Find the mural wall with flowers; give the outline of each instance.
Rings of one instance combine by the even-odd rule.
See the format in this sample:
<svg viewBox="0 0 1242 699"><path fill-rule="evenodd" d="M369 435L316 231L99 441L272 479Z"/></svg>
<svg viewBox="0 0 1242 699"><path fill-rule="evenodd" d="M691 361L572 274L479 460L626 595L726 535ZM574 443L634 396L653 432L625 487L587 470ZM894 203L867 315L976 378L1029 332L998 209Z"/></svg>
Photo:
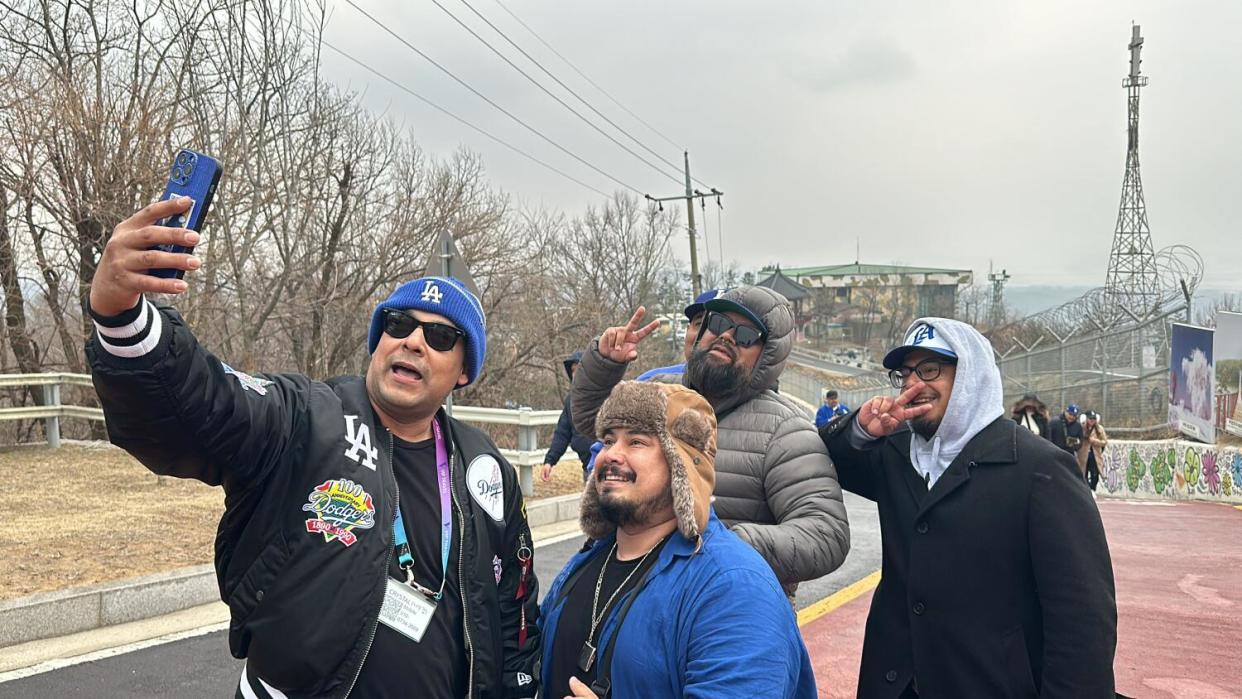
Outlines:
<svg viewBox="0 0 1242 699"><path fill-rule="evenodd" d="M1119 497L1210 500L1242 504L1242 450L1236 447L1219 447L1181 440L1143 441L1111 440L1104 454L1098 493Z"/></svg>

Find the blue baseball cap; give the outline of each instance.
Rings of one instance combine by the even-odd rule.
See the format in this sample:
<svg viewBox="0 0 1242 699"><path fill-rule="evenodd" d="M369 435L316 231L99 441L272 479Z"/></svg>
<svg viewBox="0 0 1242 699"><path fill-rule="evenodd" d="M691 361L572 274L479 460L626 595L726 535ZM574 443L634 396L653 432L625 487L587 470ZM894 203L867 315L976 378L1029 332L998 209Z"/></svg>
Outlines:
<svg viewBox="0 0 1242 699"><path fill-rule="evenodd" d="M705 304L709 301L717 298L726 292L727 288L709 289L696 296L693 302L684 309L684 313L687 319L691 320L705 310Z"/></svg>
<svg viewBox="0 0 1242 699"><path fill-rule="evenodd" d="M918 349L926 350L951 359L957 359L957 355L934 326L926 322L920 322L911 327L907 332L902 345L889 351L883 361L883 366L890 370L899 368L908 352Z"/></svg>
<svg viewBox="0 0 1242 699"><path fill-rule="evenodd" d="M1072 415L1077 416L1081 412L1080 407L1076 404L1071 404L1066 407L1066 412Z"/></svg>

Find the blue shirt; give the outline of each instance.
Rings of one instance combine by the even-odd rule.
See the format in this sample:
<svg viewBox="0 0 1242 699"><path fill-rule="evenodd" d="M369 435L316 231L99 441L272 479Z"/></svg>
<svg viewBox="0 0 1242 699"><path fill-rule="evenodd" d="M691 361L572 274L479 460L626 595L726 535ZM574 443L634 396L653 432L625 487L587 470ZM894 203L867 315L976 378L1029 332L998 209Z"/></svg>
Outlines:
<svg viewBox="0 0 1242 699"><path fill-rule="evenodd" d="M674 374L679 375L685 373L686 367L686 363L681 363L664 367L654 368L644 372L635 378L636 381L646 381L651 380L654 376L666 374Z"/></svg>
<svg viewBox="0 0 1242 699"><path fill-rule="evenodd" d="M817 411L815 418L815 425L817 429L820 429L835 417L848 414L849 408L843 404L839 402L835 409L826 404L822 404Z"/></svg>
<svg viewBox="0 0 1242 699"><path fill-rule="evenodd" d="M657 697L764 699L813 699L817 694L811 662L791 607L769 565L752 548L723 526L712 511L701 549L696 553L693 545L676 531L660 553L618 633L615 620L630 592L613 604L600 634L599 658L615 635L617 644L611 667L612 696L621 699ZM595 555L607 555L616 537L608 537L573 557L552 584L543 603L540 620L545 686L556 636L556 627L566 602L562 591L565 580ZM578 584L593 584L580 578Z"/></svg>

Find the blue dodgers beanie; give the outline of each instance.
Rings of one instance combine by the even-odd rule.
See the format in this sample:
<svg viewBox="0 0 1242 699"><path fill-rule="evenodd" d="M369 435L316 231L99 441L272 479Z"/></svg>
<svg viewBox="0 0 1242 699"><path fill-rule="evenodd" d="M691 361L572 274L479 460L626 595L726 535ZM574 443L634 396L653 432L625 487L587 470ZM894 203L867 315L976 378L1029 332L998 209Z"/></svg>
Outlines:
<svg viewBox="0 0 1242 699"><path fill-rule="evenodd" d="M465 345L464 370L468 379L466 386L474 382L482 369L486 353L485 315L478 299L465 288L458 279L430 276L413 280L398 287L389 298L378 305L373 314L368 339L368 352L373 353L378 344L383 328L382 313L383 309L417 310L438 314L448 319L463 332Z"/></svg>

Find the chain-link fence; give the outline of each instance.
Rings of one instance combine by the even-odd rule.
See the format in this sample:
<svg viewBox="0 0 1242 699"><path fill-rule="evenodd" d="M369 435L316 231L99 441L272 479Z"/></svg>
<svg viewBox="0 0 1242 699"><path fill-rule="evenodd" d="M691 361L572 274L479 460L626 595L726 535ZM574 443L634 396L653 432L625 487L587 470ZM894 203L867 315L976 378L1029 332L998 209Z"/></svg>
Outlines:
<svg viewBox="0 0 1242 699"><path fill-rule="evenodd" d="M1100 413L1110 432L1121 434L1152 431L1168 426L1168 387L1170 323L1179 320L1182 309L1175 309L1158 317L1139 323L1082 334L1075 333L1062 337L1050 330L1029 345L1016 344L1002 353L997 348L1007 404L1011 404L1025 394L1037 394L1054 416L1071 403Z"/></svg>
<svg viewBox="0 0 1242 699"><path fill-rule="evenodd" d="M830 389L838 390L838 401L852 409L856 409L865 401L877 395L888 395L896 393L889 383L887 377L879 374L870 374L846 377L836 380L829 374L805 367L788 363L780 378L780 392L795 396L816 408L822 404L824 392Z"/></svg>
<svg viewBox="0 0 1242 699"><path fill-rule="evenodd" d="M1110 432L1122 435L1156 431L1168 427L1168 382L1171 323L1182 320L1183 308L1175 308L1157 317L1119 327L1103 328L1060 335L1049 327L1029 343L1016 342L1009 348L995 347L1007 408L1025 394L1037 394L1055 416L1071 403L1100 413ZM841 402L854 409L875 395L895 395L885 376L879 372L840 378L791 361L781 377L781 390L818 407L826 389L835 388Z"/></svg>

